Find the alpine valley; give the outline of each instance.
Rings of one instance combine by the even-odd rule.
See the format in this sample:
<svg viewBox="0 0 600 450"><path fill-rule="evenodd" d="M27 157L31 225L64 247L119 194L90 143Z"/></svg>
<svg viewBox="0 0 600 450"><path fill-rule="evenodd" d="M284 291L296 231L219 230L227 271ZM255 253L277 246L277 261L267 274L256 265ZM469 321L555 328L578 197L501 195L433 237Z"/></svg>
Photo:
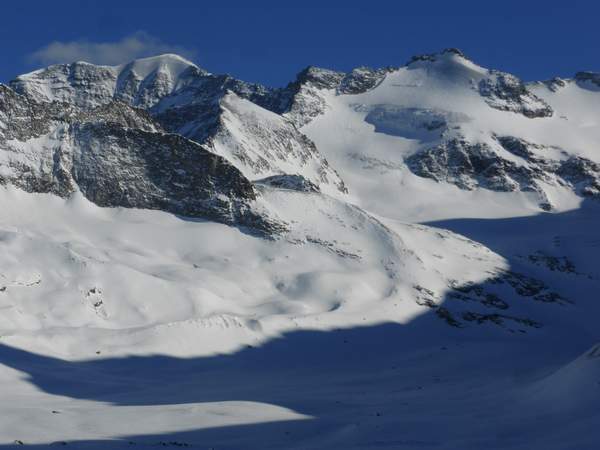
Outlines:
<svg viewBox="0 0 600 450"><path fill-rule="evenodd" d="M0 448L128 449L183 447L203 449L449 449L597 450L600 435L600 74L580 71L571 78L526 83L511 74L481 67L454 48L439 53L416 56L403 66L374 69L361 67L345 73L309 66L284 88L271 88L212 73L170 53L110 67L79 62L42 68L0 87Z"/></svg>

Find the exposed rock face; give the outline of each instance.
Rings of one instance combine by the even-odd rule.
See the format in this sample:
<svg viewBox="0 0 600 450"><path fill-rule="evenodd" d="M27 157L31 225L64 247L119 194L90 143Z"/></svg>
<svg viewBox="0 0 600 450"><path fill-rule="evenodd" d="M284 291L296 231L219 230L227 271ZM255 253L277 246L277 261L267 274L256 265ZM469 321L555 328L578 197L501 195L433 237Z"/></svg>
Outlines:
<svg viewBox="0 0 600 450"><path fill-rule="evenodd" d="M249 208L249 202L255 199L256 195L251 183L234 167L225 160L183 137L171 134L155 133L122 127L115 124L85 124L72 127L73 158L71 171L74 181L87 198L101 206L120 206L163 210L186 216L207 218L230 224L250 225L268 232L267 224Z"/></svg>
<svg viewBox="0 0 600 450"><path fill-rule="evenodd" d="M354 69L343 78L338 87L338 93L345 94L358 94L366 92L373 89L382 82L386 75L390 72L397 70L397 68L389 67L381 69L374 69L367 67L361 67Z"/></svg>
<svg viewBox="0 0 600 450"><path fill-rule="evenodd" d="M580 193L585 196L600 198L600 164L588 159L572 156L561 164L556 171L557 175L569 183Z"/></svg>
<svg viewBox="0 0 600 450"><path fill-rule="evenodd" d="M48 133L55 124L62 123L91 122L118 123L125 127L142 129L148 131L156 131L161 128L146 111L131 107L121 102L113 100L92 109L81 110L67 103L52 102L46 103L39 103L28 97L20 95L5 85L0 85L0 142L11 140L25 141L31 138L38 137Z"/></svg>
<svg viewBox="0 0 600 450"><path fill-rule="evenodd" d="M511 136L495 136L496 140L501 148L524 160L521 164L502 157L498 151L485 143L472 143L460 138L444 139L440 144L410 156L406 161L411 171L417 175L438 181L451 183L462 189L471 190L478 188L507 192L517 191L534 192L539 196L541 209L552 209L543 185L568 186L580 195L595 197L600 196L600 165L588 159L576 156L571 156L563 160L540 156L546 147Z"/></svg>
<svg viewBox="0 0 600 450"><path fill-rule="evenodd" d="M319 89L336 89L346 75L344 73L313 66L309 66L300 72L297 76L297 80L288 86L288 90L294 91L293 86L301 87L303 85L310 85Z"/></svg>
<svg viewBox="0 0 600 450"><path fill-rule="evenodd" d="M300 174L318 185L328 185L339 192L346 192L346 188L339 176L329 165L327 161L319 152L314 143L303 134L287 119L263 108L231 91L225 93L219 88L208 102L204 101L181 107L172 107L156 115L158 119L168 131L179 133L206 146L216 153L232 161L249 179L257 179L278 174Z"/></svg>
<svg viewBox="0 0 600 450"><path fill-rule="evenodd" d="M269 186L303 192L312 192L316 193L320 191L319 187L300 175L275 175L258 181L260 183Z"/></svg>
<svg viewBox="0 0 600 450"><path fill-rule="evenodd" d="M108 102L113 98L115 85L118 74L113 68L93 65L83 62L78 62L70 64L54 65L44 69L19 77L11 82L10 86L17 92L40 102L48 102L57 101L71 104L83 108L92 108Z"/></svg>
<svg viewBox="0 0 600 450"><path fill-rule="evenodd" d="M556 77L546 81L541 82L552 92L556 92L560 89L566 86L569 80L565 80L558 77Z"/></svg>
<svg viewBox="0 0 600 450"><path fill-rule="evenodd" d="M99 107L118 101L147 110L166 131L176 133L209 147L235 164L247 177L260 178L276 174L299 173L318 184L330 184L341 193L346 191L343 182L318 151L313 143L289 121L274 113L264 123L256 117L263 119L269 114L267 110L282 112L288 107L293 90L276 90L238 80L226 75L213 75L175 55L165 55L139 60L122 66L110 67L79 63L53 66L18 78L11 83L14 88L32 100L50 103L55 100L63 101L80 114L95 114ZM252 113L237 117L240 108L232 108L228 97L246 99L253 109ZM321 87L331 81L327 76L314 74L307 70L303 80L316 83ZM134 124L127 124L134 128L138 127Z"/></svg>
<svg viewBox="0 0 600 450"><path fill-rule="evenodd" d="M496 136L496 139L504 149L515 155L527 160L533 160L537 158L535 153L531 149L543 149L543 147L526 141L522 139L512 136Z"/></svg>
<svg viewBox="0 0 600 450"><path fill-rule="evenodd" d="M317 186L328 186L340 192L347 192L346 186L335 170L332 169L327 161L318 151L314 143L303 134L288 120L278 115L257 107L252 103L242 99L231 93L221 100L220 105L222 111L217 131L205 143L217 153L234 162L251 179L277 174L300 175Z"/></svg>
<svg viewBox="0 0 600 450"><path fill-rule="evenodd" d="M521 305L507 301L512 295L517 294L523 302L555 303L565 306L574 303L571 299L566 298L554 291L541 280L514 271L499 269L489 272L491 276L481 283L471 283L461 284L454 280L449 280L449 291L446 295L447 301L441 306L440 298L432 291L421 285L412 286L416 293L415 301L420 305L435 309L436 315L450 325L457 327L466 327L472 324L482 324L487 323L511 330L517 329L524 333L529 328L541 328L543 324L529 317L522 316L523 312L519 310Z"/></svg>
<svg viewBox="0 0 600 450"><path fill-rule="evenodd" d="M273 101L270 109L291 119L297 127L302 127L327 110L326 92L330 92L337 95L350 94L360 94L375 88L384 79L387 74L395 69L390 67L382 69L373 69L366 67L359 67L348 73L344 73L316 67L310 66L299 73L295 81L282 90L274 91L273 95L277 100Z"/></svg>
<svg viewBox="0 0 600 450"><path fill-rule="evenodd" d="M48 132L52 121L61 116L61 105L56 104L46 105L37 103L17 94L13 90L6 86L0 84L0 144L13 139L21 141L44 134Z"/></svg>
<svg viewBox="0 0 600 450"><path fill-rule="evenodd" d="M478 85L478 89L481 96L485 97L487 104L492 107L504 111L509 111L521 114L529 118L540 118L552 116L553 112L552 108L541 99L529 92L523 82L516 77L509 74L496 71L490 71L490 77L482 79Z"/></svg>
<svg viewBox="0 0 600 450"><path fill-rule="evenodd" d="M422 61L428 61L433 62L441 55L449 54L458 56L466 59L465 54L460 50L456 48L445 48L442 52L436 53L424 54L412 56L410 60L407 63L408 66L412 63Z"/></svg>
<svg viewBox="0 0 600 450"><path fill-rule="evenodd" d="M0 131L0 184L11 184L29 192L50 193L65 197L79 189L90 201L100 206L158 209L186 216L207 218L234 225L248 226L259 232L269 233L281 230L282 226L255 212L252 205L257 196L252 184L242 173L223 158L181 136L163 133L146 111L133 108L120 102L113 102L75 114L68 106L55 103L37 103L6 88L0 87L0 116L3 123L9 124Z"/></svg>
<svg viewBox="0 0 600 450"><path fill-rule="evenodd" d="M544 176L543 171L538 172L526 166L519 166L515 163L501 158L486 143L471 143L459 138L453 138L433 147L413 155L407 159L408 166L417 175L454 184L462 189L471 190L477 187L498 191L511 191L520 190L527 191L538 190L535 180Z"/></svg>
<svg viewBox="0 0 600 450"><path fill-rule="evenodd" d="M336 89L344 78L343 73L311 66L305 69L298 74L296 80L275 94L278 98L276 112L286 115L297 127L301 127L307 124L314 118L324 113L327 107L327 102L324 92Z"/></svg>
<svg viewBox="0 0 600 450"><path fill-rule="evenodd" d="M112 101L112 102L99 106L91 110L79 111L71 111L68 116L62 119L72 123L87 123L110 124L117 124L123 127L137 129L144 131L159 132L163 131L159 124L154 120L148 112L142 109L132 107L120 101Z"/></svg>
<svg viewBox="0 0 600 450"><path fill-rule="evenodd" d="M595 197L600 195L600 164L585 158L571 155L564 159L559 160L541 156L535 152L543 151L546 147L517 138L510 136L501 136L496 139L505 150L523 158L527 161L530 167L536 167L536 172L541 171L546 173L546 181L552 180L551 176L555 178L555 184L564 185L568 185L576 192L581 195Z"/></svg>
<svg viewBox="0 0 600 450"><path fill-rule="evenodd" d="M156 105L165 97L177 90L183 89L187 86L194 83L196 79L210 75L205 71L184 61L168 61L163 64L159 64L158 67L144 76L139 76L136 70L135 62L129 64L120 72L115 89L115 98L137 107L148 109Z"/></svg>
<svg viewBox="0 0 600 450"><path fill-rule="evenodd" d="M160 99L176 90L181 89L198 77L207 73L190 62L176 55L167 54L156 57L140 59L121 66L99 66L83 62L55 65L18 77L9 84L15 91L39 102L48 102L57 101L64 102L82 109L91 109L116 99L141 108L148 108L156 104Z"/></svg>
<svg viewBox="0 0 600 450"><path fill-rule="evenodd" d="M249 83L236 79L228 75L216 75L205 73L197 73L192 81L168 95L162 97L160 101L149 110L155 115L159 115L173 108L188 108L209 107L219 102L220 99L230 91L242 98L247 99L260 106L269 110L273 108L272 104L275 100L272 96L272 90L259 84Z"/></svg>

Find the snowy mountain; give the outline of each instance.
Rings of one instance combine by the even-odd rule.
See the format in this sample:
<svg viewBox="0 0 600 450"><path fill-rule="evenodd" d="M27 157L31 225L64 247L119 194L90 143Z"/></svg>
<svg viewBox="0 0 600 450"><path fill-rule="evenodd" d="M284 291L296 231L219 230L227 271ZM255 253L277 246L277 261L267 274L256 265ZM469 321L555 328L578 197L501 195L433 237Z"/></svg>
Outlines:
<svg viewBox="0 0 600 450"><path fill-rule="evenodd" d="M148 108L154 105L165 96L193 81L197 75L208 74L191 62L177 55L167 54L160 56L138 60L118 66L99 66L83 62L53 66L20 76L11 82L11 87L16 91L41 102L57 101L71 104L81 108L90 109L117 99L137 107Z"/></svg>
<svg viewBox="0 0 600 450"><path fill-rule="evenodd" d="M596 92L589 81L568 80L559 90L547 88L547 83L524 84L515 77L479 67L452 48L439 54L416 57L407 65L389 73L376 87L362 94L342 95L332 89L321 89L318 94L326 99L322 114L303 128L344 179L355 202L385 216L430 220L433 209L437 218L472 216L472 201L484 200L476 215L487 216L532 214L533 210L563 210L575 207L583 197L598 195L598 157L594 150L600 137L594 124L599 112ZM404 195L390 199L385 193L401 188ZM427 206L425 214L421 215L424 200Z"/></svg>
<svg viewBox="0 0 600 450"><path fill-rule="evenodd" d="M307 137L299 133L294 125L280 116L271 114L256 104L242 99L254 100L260 104L275 101L272 90L224 76L214 75L175 55L164 55L140 60L121 66L109 67L80 63L54 66L19 77L10 84L16 92L38 102L66 102L80 109L87 110L118 100L134 107L147 109L167 131L179 134L209 147L216 153L236 162L236 166L248 177L255 179L291 173L301 175L317 185L331 186L332 190L346 191L343 182Z"/></svg>
<svg viewBox="0 0 600 450"><path fill-rule="evenodd" d="M224 159L182 136L166 133L146 112L115 101L82 112L66 103L38 103L5 87L0 85L1 118L5 125L0 131L0 141L2 145L0 181L33 193L51 193L66 197L79 191L89 200L100 206L119 206L161 210L192 217L211 218L225 223L248 226L258 231L274 231L277 227L251 209L256 199L255 190L250 181Z"/></svg>
<svg viewBox="0 0 600 450"><path fill-rule="evenodd" d="M361 67L346 73L309 66L284 88L271 88L208 72L176 55L167 54L112 67L81 62L53 66L20 76L0 89L0 351L2 394L0 448L67 442L77 448L110 448L207 445L217 448L497 448L592 449L600 437L597 430L598 312L597 224L600 217L600 74L581 72L572 78L526 83L510 74L481 67L454 48L415 57L404 66L375 69Z"/></svg>

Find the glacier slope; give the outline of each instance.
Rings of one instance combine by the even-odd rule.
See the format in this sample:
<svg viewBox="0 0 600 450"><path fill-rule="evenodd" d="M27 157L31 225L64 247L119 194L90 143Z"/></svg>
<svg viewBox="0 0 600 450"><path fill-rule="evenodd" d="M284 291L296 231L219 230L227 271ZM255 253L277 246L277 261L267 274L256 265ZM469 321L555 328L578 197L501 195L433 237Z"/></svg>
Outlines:
<svg viewBox="0 0 600 450"><path fill-rule="evenodd" d="M388 217L410 221L425 221L456 217L506 217L538 214L541 204L548 203L556 212L576 208L581 202L575 182L560 178L561 170L552 168L570 157L598 162L596 149L600 137L593 121L600 113L597 100L598 91L571 81L554 93L544 84L537 84L529 87L539 100L553 109L552 116L532 117L491 107L476 88L479 83L489 79L489 72L453 51L447 51L423 61L417 61L391 72L374 89L358 94L343 94L331 89L324 89L318 94L325 99L326 107L301 130L309 136L346 182L353 202L372 212ZM464 164L472 164L482 155L468 152L482 151L487 159L483 163L494 171L482 179L462 167L456 177L443 172L430 174L412 171L408 160L423 161L428 150L434 149L433 157L443 157L434 153L437 145L443 150L453 139L467 142ZM497 138L506 136L521 139L532 152L531 159L526 160L502 147ZM536 162L541 159L546 165L538 179ZM526 179L526 187L518 179L519 175ZM439 164L452 164L441 159ZM399 192L390 198L389 192ZM512 105L521 105L516 99Z"/></svg>
<svg viewBox="0 0 600 450"><path fill-rule="evenodd" d="M448 279L484 286L491 271L509 267L508 261L475 242L441 230L371 217L357 208L321 194L260 187L263 196L293 226L283 240L261 240L222 224L186 220L156 211L99 208L78 195L69 200L4 188L1 193L3 262L2 323L2 417L10 417L0 428L4 448L11 448L15 439L42 448L48 443L66 441L74 448L120 448L135 443L137 448L153 448L157 445L210 445L223 448L412 448L417 445L453 449L483 446L487 448L529 448L533 439L545 448L562 449L566 441L589 449L597 437L590 428L595 416L583 415L578 407L587 390L569 397L575 409L548 412L542 426L536 417L554 372L576 356L581 345L597 336L594 313L575 291L576 305L539 304L516 294L505 298L518 310L525 301L528 313L545 323L540 329L489 324L466 324L466 328L448 327L429 305L418 303L422 291L409 288L416 283L436 291L443 306L450 303ZM555 273L531 260L520 269L556 285ZM591 271L592 280L582 276L580 291L595 289L598 274ZM548 234L528 241L533 249L546 241ZM581 276L564 272L562 287L570 287L568 278ZM585 254L580 254L575 263L584 271ZM501 253L506 249L491 241L489 245ZM562 424L548 434L547 424ZM542 394L523 397L523 390ZM582 418L565 426L571 416Z"/></svg>

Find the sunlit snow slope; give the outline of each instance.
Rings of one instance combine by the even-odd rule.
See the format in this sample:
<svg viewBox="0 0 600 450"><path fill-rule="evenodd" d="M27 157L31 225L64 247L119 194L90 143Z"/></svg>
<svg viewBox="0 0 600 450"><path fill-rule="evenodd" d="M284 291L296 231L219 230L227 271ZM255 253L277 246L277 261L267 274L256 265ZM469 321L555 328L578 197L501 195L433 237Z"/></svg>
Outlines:
<svg viewBox="0 0 600 450"><path fill-rule="evenodd" d="M327 101L322 113L303 128L345 180L356 203L371 211L393 218L424 221L452 217L504 217L538 213L540 208L560 210L576 208L581 200L576 194L578 186L593 183L597 192L600 131L595 124L600 114L600 89L590 81L569 80L554 89L543 83L530 86L531 93L523 94L517 89L498 89L506 98L493 102L481 93L481 85L497 83L498 75L476 65L454 50L410 62L412 63L388 74L378 86L364 93L351 95L337 93L335 89L320 91ZM594 168L595 173L586 176L586 165ZM550 116L544 116L547 107L553 112ZM511 145L510 137L520 145ZM527 117L539 112L540 117Z"/></svg>

